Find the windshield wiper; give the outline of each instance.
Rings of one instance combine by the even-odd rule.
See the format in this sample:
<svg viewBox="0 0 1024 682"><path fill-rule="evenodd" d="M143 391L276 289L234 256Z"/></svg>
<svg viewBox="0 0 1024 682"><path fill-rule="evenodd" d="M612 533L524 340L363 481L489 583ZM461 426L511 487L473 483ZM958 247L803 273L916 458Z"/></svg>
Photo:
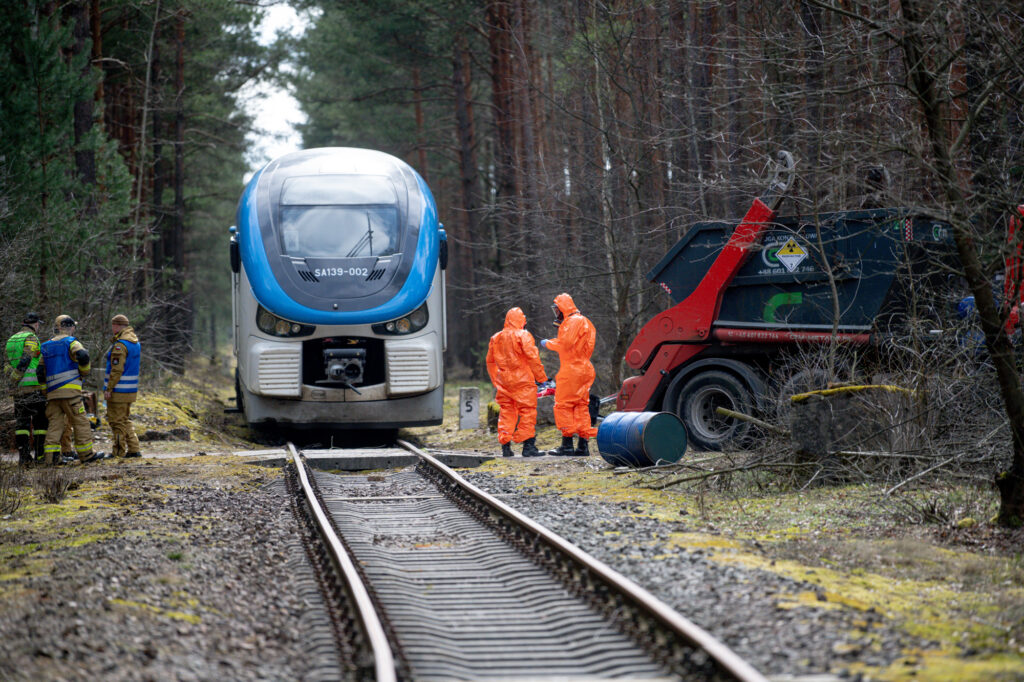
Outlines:
<svg viewBox="0 0 1024 682"><path fill-rule="evenodd" d="M373 256L373 250L372 241L373 237L372 222L370 215L367 212L367 231L352 249L348 253L346 257L354 257L368 245L369 249L369 255Z"/></svg>

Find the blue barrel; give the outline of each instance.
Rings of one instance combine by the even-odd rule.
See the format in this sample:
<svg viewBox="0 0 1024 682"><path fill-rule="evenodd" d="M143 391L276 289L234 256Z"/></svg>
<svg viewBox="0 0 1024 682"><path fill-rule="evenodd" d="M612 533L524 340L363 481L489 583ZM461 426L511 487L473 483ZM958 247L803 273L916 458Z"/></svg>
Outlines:
<svg viewBox="0 0 1024 682"><path fill-rule="evenodd" d="M677 415L667 412L613 412L600 423L596 439L599 452L606 461L615 466L643 467L675 463L683 456L687 446L687 437L685 427Z"/></svg>

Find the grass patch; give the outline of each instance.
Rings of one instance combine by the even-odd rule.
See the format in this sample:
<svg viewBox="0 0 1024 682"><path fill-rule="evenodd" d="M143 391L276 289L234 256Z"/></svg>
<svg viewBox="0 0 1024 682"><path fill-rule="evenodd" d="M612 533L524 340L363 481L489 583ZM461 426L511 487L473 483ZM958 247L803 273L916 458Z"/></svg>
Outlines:
<svg viewBox="0 0 1024 682"><path fill-rule="evenodd" d="M23 499L24 472L20 467L14 464L5 464L0 464L0 515L12 514L21 506Z"/></svg>

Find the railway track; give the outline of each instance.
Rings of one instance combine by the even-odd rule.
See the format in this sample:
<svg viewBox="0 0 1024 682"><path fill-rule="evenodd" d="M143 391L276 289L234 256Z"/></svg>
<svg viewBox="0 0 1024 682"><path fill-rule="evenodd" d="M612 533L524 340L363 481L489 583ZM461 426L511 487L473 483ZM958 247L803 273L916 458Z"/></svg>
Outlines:
<svg viewBox="0 0 1024 682"><path fill-rule="evenodd" d="M308 531L306 545L328 606L343 668L351 679L400 680L628 679L637 680L766 680L763 676L716 639L629 580L467 481L435 458L401 440L398 445L419 457L417 468L362 475L338 475L312 470L291 443L288 481L297 511Z"/></svg>

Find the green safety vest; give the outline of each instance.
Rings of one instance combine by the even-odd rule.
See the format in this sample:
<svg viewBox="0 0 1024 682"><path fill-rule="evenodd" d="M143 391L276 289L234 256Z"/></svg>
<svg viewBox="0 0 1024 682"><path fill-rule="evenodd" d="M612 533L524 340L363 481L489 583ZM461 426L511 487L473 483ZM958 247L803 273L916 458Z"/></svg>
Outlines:
<svg viewBox="0 0 1024 682"><path fill-rule="evenodd" d="M7 340L6 351L9 364L12 369L16 369L24 353L25 344L29 338L36 336L30 331L20 331ZM41 358L41 354L33 358L17 386L19 388L39 388L40 384L36 375L36 371Z"/></svg>

